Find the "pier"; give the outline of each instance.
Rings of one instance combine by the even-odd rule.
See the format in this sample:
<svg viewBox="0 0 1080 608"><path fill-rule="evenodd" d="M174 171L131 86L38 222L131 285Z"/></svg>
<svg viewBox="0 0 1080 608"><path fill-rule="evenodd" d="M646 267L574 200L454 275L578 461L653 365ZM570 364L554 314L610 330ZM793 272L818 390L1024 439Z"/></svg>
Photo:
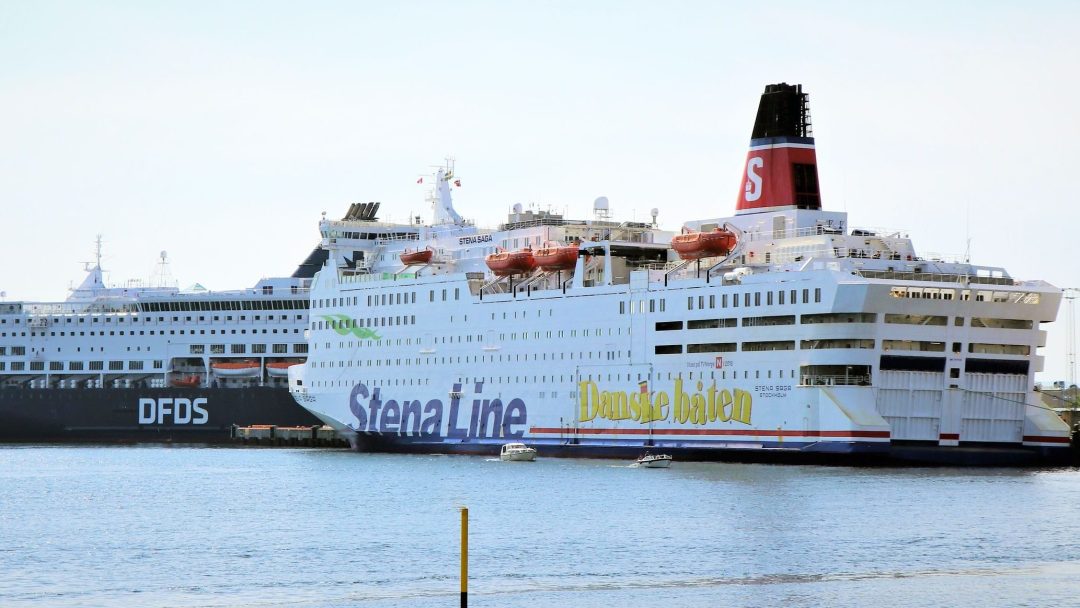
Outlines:
<svg viewBox="0 0 1080 608"><path fill-rule="evenodd" d="M332 427L315 425L311 426L291 426L261 425L242 426L232 425L230 432L230 436L233 441L245 445L287 447L349 447L348 441L338 436Z"/></svg>

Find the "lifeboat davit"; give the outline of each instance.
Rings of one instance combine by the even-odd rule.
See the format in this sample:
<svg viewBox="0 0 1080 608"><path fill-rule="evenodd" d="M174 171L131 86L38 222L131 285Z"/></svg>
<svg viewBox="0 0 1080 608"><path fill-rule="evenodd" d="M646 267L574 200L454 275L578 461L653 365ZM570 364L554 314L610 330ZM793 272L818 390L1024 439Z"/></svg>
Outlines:
<svg viewBox="0 0 1080 608"><path fill-rule="evenodd" d="M197 388L202 386L202 380L200 376L196 374L192 374L173 378L170 383L173 387L184 388Z"/></svg>
<svg viewBox="0 0 1080 608"><path fill-rule="evenodd" d="M423 250L411 251L407 250L399 255L400 260L406 265L425 264L430 263L433 257L434 251L429 247Z"/></svg>
<svg viewBox="0 0 1080 608"><path fill-rule="evenodd" d="M271 362L266 364L268 376L280 378L287 377L288 373L288 368L295 365L301 365L302 362L293 361L291 362Z"/></svg>
<svg viewBox="0 0 1080 608"><path fill-rule="evenodd" d="M528 274L537 268L537 262L530 247L513 252L501 251L486 256L486 264L496 276L509 276L517 274Z"/></svg>
<svg viewBox="0 0 1080 608"><path fill-rule="evenodd" d="M259 364L253 361L244 361L240 362L220 362L212 363L211 367L215 375L219 377L236 378L243 378L258 377L261 372Z"/></svg>
<svg viewBox="0 0 1080 608"><path fill-rule="evenodd" d="M542 248L537 251L534 257L537 264L543 271L550 271L571 270L575 267L579 252L579 244L571 244L573 245L561 246L556 245Z"/></svg>
<svg viewBox="0 0 1080 608"><path fill-rule="evenodd" d="M737 238L733 232L722 228L718 228L709 232L692 232L678 235L673 237L671 243L672 247L683 260L696 260L709 257L728 255L735 247Z"/></svg>

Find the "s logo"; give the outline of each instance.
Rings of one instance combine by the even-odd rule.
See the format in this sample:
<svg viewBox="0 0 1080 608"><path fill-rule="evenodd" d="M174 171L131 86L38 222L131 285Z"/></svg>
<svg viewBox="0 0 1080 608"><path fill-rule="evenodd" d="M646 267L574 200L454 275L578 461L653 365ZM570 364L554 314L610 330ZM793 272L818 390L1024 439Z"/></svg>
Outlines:
<svg viewBox="0 0 1080 608"><path fill-rule="evenodd" d="M748 160L746 171L747 180L745 184L745 201L750 202L757 201L761 195L762 179L760 175L754 171L763 169L764 161L762 157L753 157Z"/></svg>

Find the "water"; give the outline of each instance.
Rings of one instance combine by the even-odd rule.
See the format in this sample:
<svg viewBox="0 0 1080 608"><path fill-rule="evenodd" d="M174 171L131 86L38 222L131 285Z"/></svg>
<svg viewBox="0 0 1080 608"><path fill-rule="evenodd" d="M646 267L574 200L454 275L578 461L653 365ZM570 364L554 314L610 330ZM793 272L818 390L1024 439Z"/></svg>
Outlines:
<svg viewBox="0 0 1080 608"><path fill-rule="evenodd" d="M457 606L459 506L469 505L471 517L470 606L766 606L780 604L834 606L1062 606L1080 603L1080 473L1076 470L865 469L676 462L670 470L633 469L613 461L541 459L535 463L505 463L478 457L368 455L326 450L148 447L0 447L0 606L345 607Z"/></svg>

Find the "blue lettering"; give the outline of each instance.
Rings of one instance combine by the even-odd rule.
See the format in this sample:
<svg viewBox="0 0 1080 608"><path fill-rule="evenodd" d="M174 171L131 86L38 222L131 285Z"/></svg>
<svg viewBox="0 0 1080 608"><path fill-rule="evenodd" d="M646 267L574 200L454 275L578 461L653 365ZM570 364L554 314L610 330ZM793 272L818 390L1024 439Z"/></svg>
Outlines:
<svg viewBox="0 0 1080 608"><path fill-rule="evenodd" d="M504 437L519 439L523 439L527 417L527 413L525 404L520 398L515 398L508 403L503 418L503 428L502 433ZM512 426L520 426L520 430L514 430Z"/></svg>
<svg viewBox="0 0 1080 608"><path fill-rule="evenodd" d="M387 400L383 407L380 428L380 433L397 433L399 430L398 426L400 422L400 409L397 402L393 400Z"/></svg>
<svg viewBox="0 0 1080 608"><path fill-rule="evenodd" d="M450 401L450 408L448 422L448 431L447 436L453 438L466 438L468 434L466 429L457 427L459 408L461 386L460 382L453 385L452 393L453 395Z"/></svg>
<svg viewBox="0 0 1080 608"><path fill-rule="evenodd" d="M498 399L484 400L480 415L479 430L479 437L492 437L501 436L501 424L503 417L503 409L502 402Z"/></svg>
<svg viewBox="0 0 1080 608"><path fill-rule="evenodd" d="M355 430L362 430L366 427L367 419L366 414L363 406L360 400L369 397L369 391L365 384L359 383L351 390L349 405L351 411L358 421Z"/></svg>
<svg viewBox="0 0 1080 608"><path fill-rule="evenodd" d="M432 399L426 405L424 411L427 416L420 427L420 436L427 438L439 437L442 426L443 410L443 405L441 401L437 399Z"/></svg>
<svg viewBox="0 0 1080 608"><path fill-rule="evenodd" d="M406 401L402 403L401 429L400 433L404 435L417 435L420 433L421 419L421 404L419 400L410 401ZM410 419L412 423L410 430Z"/></svg>
<svg viewBox="0 0 1080 608"><path fill-rule="evenodd" d="M372 397L368 404L369 416L367 426L364 430L372 432L377 431L376 424L378 413L381 406L380 393L380 389L374 389Z"/></svg>

